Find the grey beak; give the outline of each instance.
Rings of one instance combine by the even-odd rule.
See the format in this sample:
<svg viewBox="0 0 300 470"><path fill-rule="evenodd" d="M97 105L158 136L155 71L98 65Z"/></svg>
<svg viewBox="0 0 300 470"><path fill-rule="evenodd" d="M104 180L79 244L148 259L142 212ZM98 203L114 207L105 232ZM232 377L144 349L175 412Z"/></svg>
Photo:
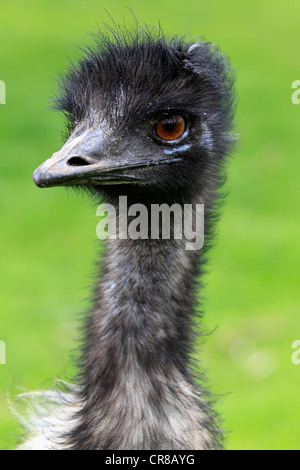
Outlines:
<svg viewBox="0 0 300 470"><path fill-rule="evenodd" d="M107 171L112 169L104 155L102 140L103 140L103 132L99 129L94 130L87 130L79 135L71 136L62 148L35 170L33 177L35 184L40 187L48 187L64 185L79 185L87 183L94 180L99 180L103 175L103 180L107 179Z"/></svg>
<svg viewBox="0 0 300 470"><path fill-rule="evenodd" d="M145 160L130 154L127 158L123 155L121 159L109 155L103 144L103 131L100 129L89 129L79 134L75 132L68 140L62 148L35 170L33 177L34 183L39 187L47 187L91 184L92 185L115 184L123 184L144 182L144 178L142 173L131 171L163 164L167 164L179 162L182 158L165 158L158 160L149 159Z"/></svg>

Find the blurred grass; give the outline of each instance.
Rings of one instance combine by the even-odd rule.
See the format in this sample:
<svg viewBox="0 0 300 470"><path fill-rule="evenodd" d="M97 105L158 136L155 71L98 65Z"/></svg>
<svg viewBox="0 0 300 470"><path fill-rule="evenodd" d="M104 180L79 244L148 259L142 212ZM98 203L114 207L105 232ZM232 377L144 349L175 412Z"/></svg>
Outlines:
<svg viewBox="0 0 300 470"><path fill-rule="evenodd" d="M215 247L211 252L209 270L206 280L204 325L206 330L217 328L207 339L199 352L213 392L223 395L217 406L228 432L226 445L230 449L299 449L300 408L298 394L300 367L291 363L291 343L300 337L299 301L299 212L300 202L299 179L299 136L300 106L291 104L291 82L299 78L299 22L300 4L288 1L241 2L234 0L209 2L166 0L143 3L132 0L130 4L140 21L155 24L160 21L166 33L203 37L218 44L231 59L237 73L238 108L236 122L237 131L242 137L231 164L226 188L229 192ZM61 146L62 118L47 110L55 82L56 73L64 70L68 58L74 60L80 56L80 47L90 42L88 35L109 18L103 7L118 21L133 22L125 1L59 0L32 1L2 2L0 25L0 79L5 81L7 89L6 105L0 105L0 198L1 220L0 242L1 250L0 277L0 339L6 342L7 365L0 365L0 449L12 448L20 430L7 408L6 393L17 384L30 390L51 384L52 377L65 378L74 371L69 354L76 344L80 315L86 308L97 249L95 230L97 222L93 205L84 197L62 189L43 191L34 187L30 177L34 168Z"/></svg>

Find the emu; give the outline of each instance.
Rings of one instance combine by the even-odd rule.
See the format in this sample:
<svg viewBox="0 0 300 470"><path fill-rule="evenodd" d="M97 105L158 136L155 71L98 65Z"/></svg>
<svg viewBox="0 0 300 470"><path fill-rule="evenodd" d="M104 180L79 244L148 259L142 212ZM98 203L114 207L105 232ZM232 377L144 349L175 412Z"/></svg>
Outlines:
<svg viewBox="0 0 300 470"><path fill-rule="evenodd" d="M31 433L21 448L87 450L116 449L145 450L172 449L219 449L223 447L223 432L209 392L192 359L193 344L197 329L194 321L197 315L196 296L208 249L211 244L228 157L233 145L232 128L234 109L234 75L228 59L212 44L204 41L192 42L179 37L167 38L161 31L143 27L132 29L115 26L96 35L94 46L88 49L77 65L72 65L61 80L59 91L55 98L55 107L66 115L67 134L64 146L34 172L33 179L38 187L68 186L81 187L99 201L104 201L115 206L120 228L122 216L118 204L119 196L127 196L128 205L143 204L150 210L151 204L200 204L204 205L204 248L198 251L185 249L185 239L175 239L173 230L169 239L134 239L118 237L107 240L93 296L93 306L87 315L80 359L78 384L67 386L67 390L32 394L39 402L37 409L41 413L26 425ZM41 412L43 398L47 403Z"/></svg>

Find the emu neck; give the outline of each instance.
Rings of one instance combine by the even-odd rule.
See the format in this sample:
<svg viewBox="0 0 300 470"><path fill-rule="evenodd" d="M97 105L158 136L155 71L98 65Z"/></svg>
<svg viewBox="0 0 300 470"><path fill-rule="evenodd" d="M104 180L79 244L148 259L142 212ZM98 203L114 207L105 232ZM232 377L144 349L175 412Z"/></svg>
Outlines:
<svg viewBox="0 0 300 470"><path fill-rule="evenodd" d="M97 305L93 316L98 324L98 332L102 347L101 360L107 360L110 366L110 380L114 374L113 361L120 367L135 367L160 369L166 373L171 365L186 374L187 352L190 336L190 318L193 299L192 292L194 284L193 279L195 272L195 253L187 252L182 241L142 240L118 240L108 243L103 276L99 286ZM115 371L119 375L118 367Z"/></svg>
<svg viewBox="0 0 300 470"><path fill-rule="evenodd" d="M188 377L188 356L191 333L191 315L193 307L193 298L194 277L196 273L196 253L185 249L183 240L108 240L102 277L96 292L96 304L91 317L88 356L96 368L97 376L100 382L105 382L110 389L118 383L120 375L131 375L136 373L160 371L167 376L171 368Z"/></svg>
<svg viewBox="0 0 300 470"><path fill-rule="evenodd" d="M191 318L193 310L195 279L197 272L197 252L185 250L185 240L116 240L107 241L100 283L96 286L95 305L88 320L86 343L83 358L82 422L74 434L73 443L75 449L183 449L210 448L212 440L208 430L212 427L206 405L193 387L189 364L189 352L192 333ZM200 425L204 430L199 433ZM92 423L88 428L85 423Z"/></svg>

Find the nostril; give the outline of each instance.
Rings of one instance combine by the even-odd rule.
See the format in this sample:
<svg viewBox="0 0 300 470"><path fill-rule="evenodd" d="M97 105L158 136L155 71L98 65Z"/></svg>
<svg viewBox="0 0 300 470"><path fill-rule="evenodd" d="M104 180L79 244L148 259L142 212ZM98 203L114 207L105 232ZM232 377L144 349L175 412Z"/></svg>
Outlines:
<svg viewBox="0 0 300 470"><path fill-rule="evenodd" d="M83 158L82 157L74 156L69 159L67 163L71 166L86 166L90 164L90 163Z"/></svg>

